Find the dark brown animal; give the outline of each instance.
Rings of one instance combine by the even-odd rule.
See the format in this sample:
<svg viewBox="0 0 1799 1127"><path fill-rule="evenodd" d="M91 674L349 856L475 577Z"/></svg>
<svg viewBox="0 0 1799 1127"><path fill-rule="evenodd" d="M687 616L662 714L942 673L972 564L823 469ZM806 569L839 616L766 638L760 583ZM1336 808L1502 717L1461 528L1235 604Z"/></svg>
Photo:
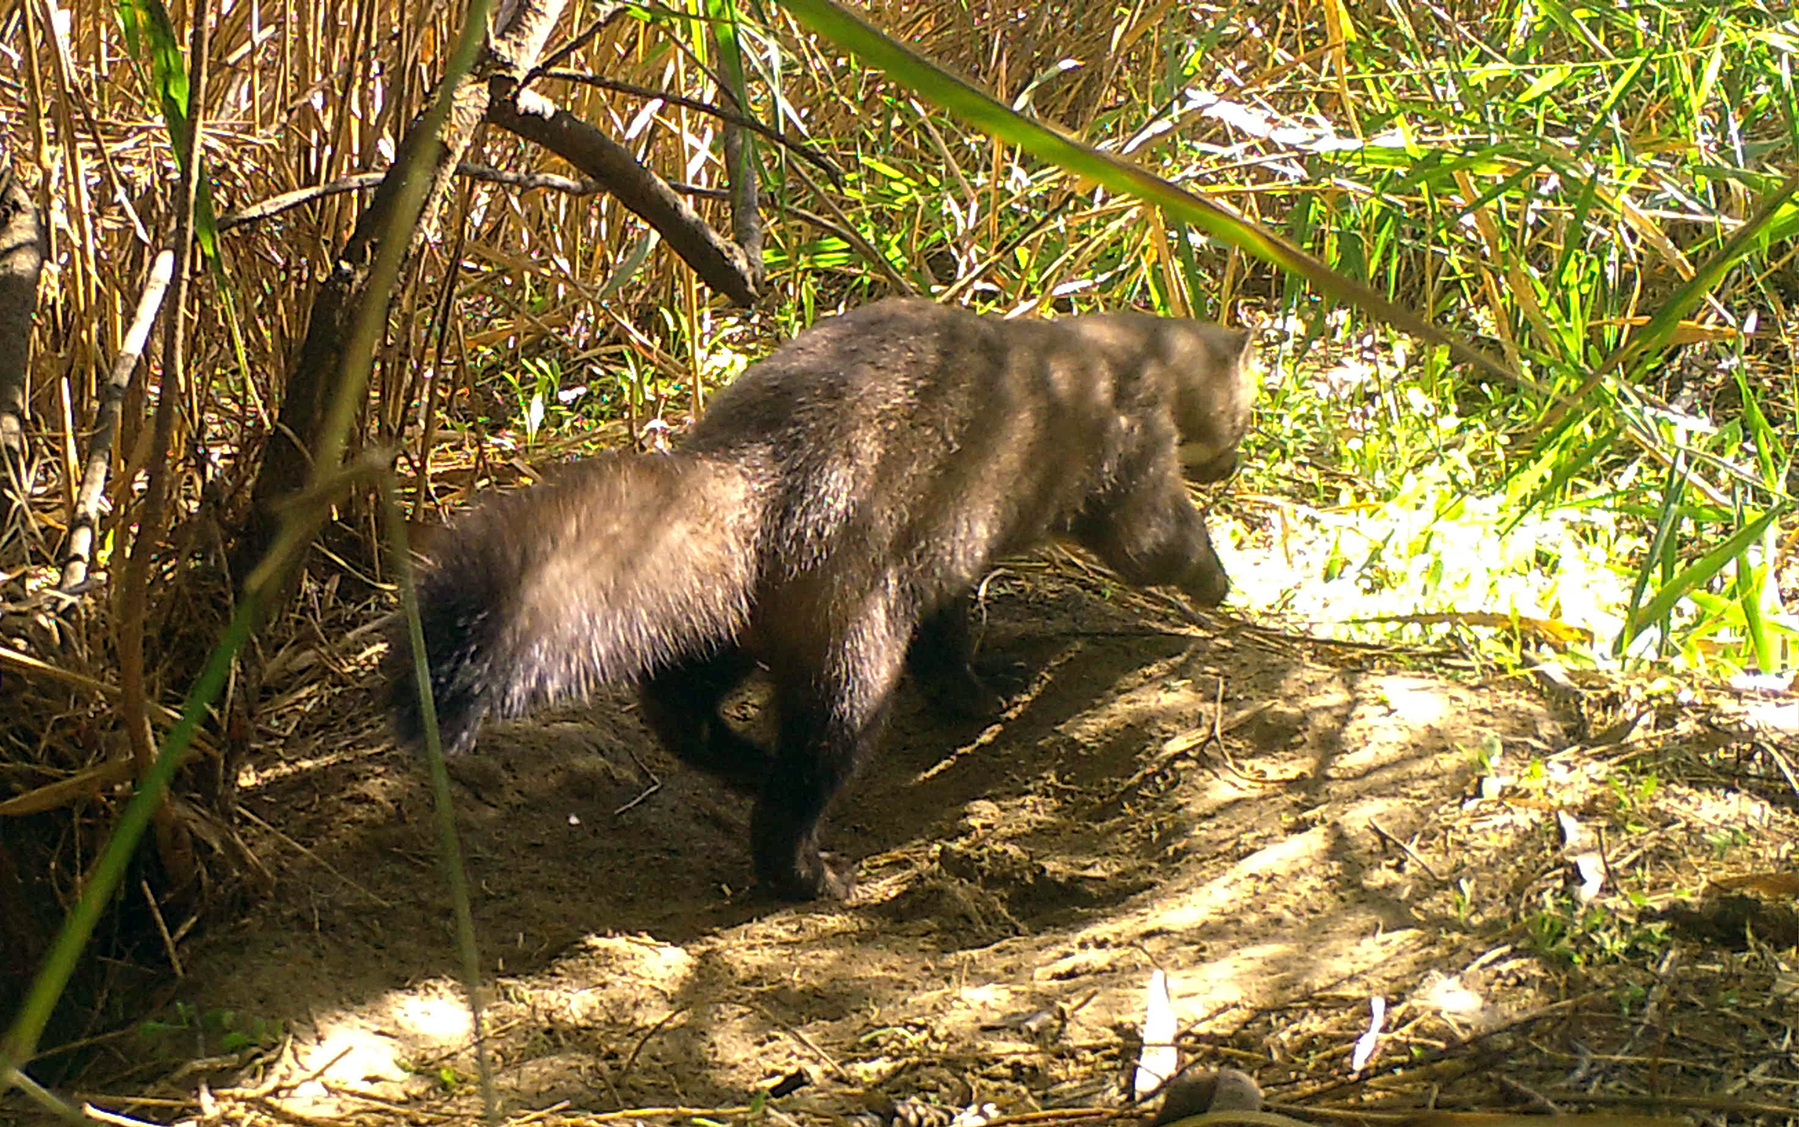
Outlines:
<svg viewBox="0 0 1799 1127"><path fill-rule="evenodd" d="M1061 535L1083 544L1133 584L1175 586L1203 606L1219 603L1229 585L1182 475L1213 481L1232 472L1256 385L1247 332L1126 312L1049 321L992 319L919 300L887 300L821 322L776 350L720 393L673 453L607 455L570 466L546 484L488 501L442 535L418 587L431 683L447 749L468 751L484 717L518 717L537 704L614 681L636 680L648 722L671 752L755 799L751 844L758 879L782 898L846 897L854 886L854 866L819 850L818 824L832 798L874 750L906 664L954 701L975 708L996 699L968 665L967 606L972 589L997 559ZM718 703L759 664L768 669L779 724L775 748L766 751L727 725ZM422 727L403 641L391 700L400 734L416 742Z"/></svg>

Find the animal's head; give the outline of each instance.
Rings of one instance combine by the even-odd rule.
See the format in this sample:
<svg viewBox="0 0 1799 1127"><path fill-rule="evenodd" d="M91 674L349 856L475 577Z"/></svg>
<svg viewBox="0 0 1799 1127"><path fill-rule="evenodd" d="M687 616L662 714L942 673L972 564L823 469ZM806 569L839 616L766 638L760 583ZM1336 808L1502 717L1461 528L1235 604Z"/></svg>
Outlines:
<svg viewBox="0 0 1799 1127"><path fill-rule="evenodd" d="M1069 322L1093 346L1111 352L1118 363L1135 366L1148 385L1171 398L1172 420L1180 435L1180 456L1187 478L1202 482L1220 481L1235 471L1237 448L1249 426L1254 399L1260 387L1262 371L1250 331L1195 320L1157 317L1133 311L1086 316Z"/></svg>
<svg viewBox="0 0 1799 1127"><path fill-rule="evenodd" d="M1237 448L1249 426L1253 402L1263 376L1250 331L1190 320L1169 320L1164 323L1163 351L1174 378L1176 424L1182 437L1180 456L1188 478L1205 483L1224 479L1236 469Z"/></svg>

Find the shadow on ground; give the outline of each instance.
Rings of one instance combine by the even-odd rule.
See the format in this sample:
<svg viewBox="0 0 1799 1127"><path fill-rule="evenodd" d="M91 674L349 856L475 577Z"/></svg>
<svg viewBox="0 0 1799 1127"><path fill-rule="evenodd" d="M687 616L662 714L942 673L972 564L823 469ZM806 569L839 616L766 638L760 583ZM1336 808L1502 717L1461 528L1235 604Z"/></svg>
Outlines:
<svg viewBox="0 0 1799 1127"><path fill-rule="evenodd" d="M1470 959L1481 943L1442 927L1421 853L1442 855L1432 820L1469 791L1476 748L1560 746L1550 714L1526 694L1373 667L1352 650L1310 651L1223 619L1197 630L1139 603L1126 609L1053 575L1002 584L988 605L988 646L1025 660L1035 676L1004 719L988 726L945 723L909 688L880 758L836 807L826 844L862 859L863 886L850 904L784 907L748 893L747 808L718 786L668 761L639 724L627 695L490 731L453 773L484 966L491 977L488 1040L507 1107L739 1106L771 1079L804 1071L811 1106L842 1112L890 1099L999 1100L1013 1107L1115 1100L1132 1051L1150 969L1168 971L1182 1028L1200 1030L1327 991L1355 1000L1414 983L1426 967ZM452 914L439 874L424 769L386 741L364 684L354 723L307 721L244 781L243 804L266 825L255 845L280 880L275 896L189 956L183 999L193 1013L229 1015L219 1025L292 1037L265 1069L262 1098L298 1115L336 1114L467 1090L469 1021L453 986Z"/></svg>

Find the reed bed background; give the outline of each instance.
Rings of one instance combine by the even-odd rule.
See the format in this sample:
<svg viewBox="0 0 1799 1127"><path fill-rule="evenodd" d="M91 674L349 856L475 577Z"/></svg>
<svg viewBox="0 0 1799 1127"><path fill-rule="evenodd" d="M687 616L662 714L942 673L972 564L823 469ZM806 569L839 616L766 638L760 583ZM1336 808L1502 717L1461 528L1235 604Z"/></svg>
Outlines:
<svg viewBox="0 0 1799 1127"><path fill-rule="evenodd" d="M1322 288L981 132L811 33L778 5L590 6L564 12L530 87L619 142L719 232L733 231L719 79L740 58L760 194L763 298L749 311L724 299L613 193L515 132L481 127L400 278L350 448L394 453L409 514L427 525L478 488L598 445L650 440L776 339L839 307L906 290L1013 312L1133 305L1260 324L1278 358L1249 458L1251 489L1383 530L1329 541L1313 590L1456 632L1487 661L1519 661L1545 641L1574 663L1642 662L1703 677L1792 670L1794 331L1794 18L1770 5L1578 6L1534 0L1438 5L1323 2L964 4L911 1L865 5L868 21L1030 117L1058 125L1281 234L1340 273L1487 349L1528 380L1508 383L1407 342ZM317 295L442 72L465 15L458 6L351 0L103 5L22 0L0 12L0 113L9 167L41 218L46 245L25 383L31 460L13 486L0 554L0 944L42 952L116 818L118 785L142 774L117 717L131 700L163 734L229 616L244 568L233 556ZM258 874L230 828L232 779L284 706L358 682L369 622L392 606L374 488L342 494L319 543L206 727L149 856L104 928L117 949L174 941ZM197 11L206 29L200 151L216 227L217 263L196 257L179 326L186 378L166 381L163 318L122 393L89 575L72 584L65 560L110 378L183 207L169 99L183 97ZM117 640L132 590L121 561L141 549L143 674L121 680ZM27 960L0 969L0 1012L22 993ZM167 480L168 516L146 521L149 481Z"/></svg>

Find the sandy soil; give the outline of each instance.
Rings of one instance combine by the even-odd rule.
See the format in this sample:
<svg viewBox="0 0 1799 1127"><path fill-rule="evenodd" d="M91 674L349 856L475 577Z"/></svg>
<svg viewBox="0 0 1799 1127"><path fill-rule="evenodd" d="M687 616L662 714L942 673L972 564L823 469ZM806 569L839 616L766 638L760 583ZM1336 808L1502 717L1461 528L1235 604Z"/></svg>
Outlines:
<svg viewBox="0 0 1799 1127"><path fill-rule="evenodd" d="M1023 660L1035 675L1003 719L986 727L945 721L908 686L882 755L836 807L826 845L862 859L863 885L850 903L784 907L750 892L743 803L662 755L622 694L484 734L482 753L452 766L488 994L488 1041L506 1108L736 1107L784 1076L804 1085L781 1106L843 1114L906 1107L1117 1105L1128 1091L1151 969L1164 969L1187 1050L1209 1039L1228 1064L1232 1036L1267 1038L1284 1006L1325 1004L1352 1038L1368 1021L1370 996L1423 995L1450 974L1506 997L1459 1001L1463 1031L1502 1022L1534 1001L1535 972L1455 918L1455 832L1481 749L1536 755L1567 742L1553 713L1528 692L1400 670L1360 649L1296 645L1221 616L1203 628L1061 573L1012 574L989 592L985 651ZM307 723L245 783L244 805L269 826L257 848L281 877L277 895L190 954L185 1004L265 1041L266 1098L292 1114L316 1115L470 1092L473 1067L424 768L383 738L367 684L361 731ZM1348 1042L1328 1060L1292 1060L1292 1079L1344 1069Z"/></svg>

